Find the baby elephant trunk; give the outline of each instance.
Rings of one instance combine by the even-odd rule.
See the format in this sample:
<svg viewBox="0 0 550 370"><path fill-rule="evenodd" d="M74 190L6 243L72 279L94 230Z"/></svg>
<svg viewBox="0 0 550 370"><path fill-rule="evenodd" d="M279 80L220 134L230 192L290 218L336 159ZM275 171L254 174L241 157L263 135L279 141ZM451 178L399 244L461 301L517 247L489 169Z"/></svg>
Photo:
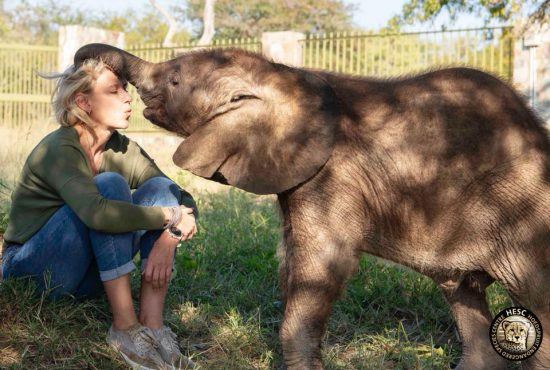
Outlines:
<svg viewBox="0 0 550 370"><path fill-rule="evenodd" d="M82 47L75 53L74 62L75 66L80 66L86 59L101 59L119 76L125 79L137 88L148 87L153 68L155 64L143 60L125 51L110 45L96 43L88 44Z"/></svg>

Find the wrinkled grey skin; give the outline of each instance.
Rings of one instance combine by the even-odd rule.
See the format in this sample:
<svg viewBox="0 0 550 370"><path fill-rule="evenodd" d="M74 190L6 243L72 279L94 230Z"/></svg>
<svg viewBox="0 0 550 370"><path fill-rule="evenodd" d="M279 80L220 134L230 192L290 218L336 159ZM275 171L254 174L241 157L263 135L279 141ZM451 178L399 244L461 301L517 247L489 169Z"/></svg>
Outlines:
<svg viewBox="0 0 550 370"><path fill-rule="evenodd" d="M357 269L359 257L364 252L399 263L433 278L450 304L464 347L459 369L502 369L507 364L491 347L488 334L491 317L486 301L485 288L497 279L507 290L515 302L535 312L546 331L540 350L522 365L538 369L550 365L550 149L547 130L511 88L494 77L475 70L460 68L437 71L409 78L384 81L292 68L265 60L262 56L235 50L216 50L190 53L164 63L150 64L112 47L93 43L77 51L75 63L99 56L136 86L147 107L143 115L154 123L187 138L174 153L174 163L194 174L260 194L277 193L284 229L280 253L280 286L285 304L284 319L280 331L285 363L289 369L322 369L320 345L328 317L347 280Z"/></svg>

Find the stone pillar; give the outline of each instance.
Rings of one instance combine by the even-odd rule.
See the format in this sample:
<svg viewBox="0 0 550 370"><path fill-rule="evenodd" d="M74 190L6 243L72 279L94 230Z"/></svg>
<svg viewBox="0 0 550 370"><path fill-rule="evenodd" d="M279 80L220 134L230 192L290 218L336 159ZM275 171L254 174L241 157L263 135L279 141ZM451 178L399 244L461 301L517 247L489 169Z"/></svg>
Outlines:
<svg viewBox="0 0 550 370"><path fill-rule="evenodd" d="M516 39L514 51L514 65L513 78L515 87L529 99L529 102L546 122L550 128L550 24L533 24L518 38ZM523 25L517 25L516 29L523 29Z"/></svg>
<svg viewBox="0 0 550 370"><path fill-rule="evenodd" d="M80 25L59 26L59 32L58 43L59 47L58 66L59 70L63 71L68 67L73 64L74 53L82 46L91 43L103 43L112 45L123 49L125 41L123 32L116 32L97 28L80 26Z"/></svg>
<svg viewBox="0 0 550 370"><path fill-rule="evenodd" d="M292 31L284 31L282 32L267 32L263 33L261 38L263 55L269 59L273 60L275 62L285 64L291 66L298 67L302 67L302 45L299 41L305 39L305 35L301 33Z"/></svg>

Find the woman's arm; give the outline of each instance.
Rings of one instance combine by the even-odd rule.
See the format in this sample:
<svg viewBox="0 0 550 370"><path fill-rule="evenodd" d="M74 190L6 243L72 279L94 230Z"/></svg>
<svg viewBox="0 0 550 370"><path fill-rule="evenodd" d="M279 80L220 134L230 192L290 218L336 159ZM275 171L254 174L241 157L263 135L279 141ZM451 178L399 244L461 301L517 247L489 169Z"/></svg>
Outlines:
<svg viewBox="0 0 550 370"><path fill-rule="evenodd" d="M139 149L140 155L136 162L136 172L138 175L135 182L136 188L152 177L161 177L170 178L160 170L154 161L135 141L134 143ZM180 204L193 209L193 214L197 220L198 218L198 209L194 200L190 193L178 186L180 190Z"/></svg>
<svg viewBox="0 0 550 370"><path fill-rule="evenodd" d="M35 164L31 165L31 170L53 188L65 202L89 228L105 232L116 233L140 230L147 230L162 229L165 222L165 211L160 207L149 207L136 205L126 202L106 199L99 192L83 155L79 150L70 145L62 145L53 148L49 147L42 155Z"/></svg>

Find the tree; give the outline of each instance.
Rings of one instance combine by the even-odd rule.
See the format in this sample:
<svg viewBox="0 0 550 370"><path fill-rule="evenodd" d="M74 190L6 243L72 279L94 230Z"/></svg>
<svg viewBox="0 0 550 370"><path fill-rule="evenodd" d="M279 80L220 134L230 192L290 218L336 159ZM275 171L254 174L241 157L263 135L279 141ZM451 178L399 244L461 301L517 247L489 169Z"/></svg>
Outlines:
<svg viewBox="0 0 550 370"><path fill-rule="evenodd" d="M344 4L343 0L266 0L262 1L246 0L218 0L215 7L216 17L216 36L223 38L251 37L259 36L261 32L268 31L294 30L304 32L328 32L352 28L352 13L356 6ZM188 0L187 9L175 8L174 11L178 12L193 22L194 33L197 37L202 33L203 25L202 13L205 0Z"/></svg>
<svg viewBox="0 0 550 370"><path fill-rule="evenodd" d="M126 44L130 45L138 43L162 43L168 30L166 22L155 9L150 9L144 12L137 13L131 9L117 13L103 11L80 9L71 3L51 0L33 1L23 0L16 6L10 10L4 10L4 1L0 0L0 39L4 42L18 42L36 44L57 45L59 26L73 24L102 28L113 31L125 32ZM174 32L170 40L175 43L187 43L191 35L186 31L181 29Z"/></svg>
<svg viewBox="0 0 550 370"><path fill-rule="evenodd" d="M9 24L7 15L2 11L4 8L4 2L5 1L1 0L0 1L0 39L6 38L5 37L9 32Z"/></svg>
<svg viewBox="0 0 550 370"><path fill-rule="evenodd" d="M550 0L545 0L536 10L532 12L529 18L529 23L533 23L536 22L540 24L545 24L550 23Z"/></svg>
<svg viewBox="0 0 550 370"><path fill-rule="evenodd" d="M388 24L391 27L397 27L418 22L423 23L432 22L442 14L448 14L452 23L456 20L458 15L466 13L471 14L475 14L488 23L492 20L496 20L506 22L513 20L525 12L530 13L532 17L548 20L549 13L548 9L550 2L549 0L542 1L530 0L410 0L403 5L401 14L391 19Z"/></svg>
<svg viewBox="0 0 550 370"><path fill-rule="evenodd" d="M74 24L81 24L85 23L86 16L84 12L53 0L49 0L44 3L35 4L26 0L22 0L14 9L9 12L5 12L2 7L3 14L8 20L6 24L9 30L2 35L2 39L11 42L15 42L14 39L19 40L27 40L27 42L52 45L57 44L58 27L61 25Z"/></svg>
<svg viewBox="0 0 550 370"><path fill-rule="evenodd" d="M163 47L169 47L173 45L172 40L176 32L177 28L177 23L174 17L159 4L158 4L156 0L148 0L164 17L168 23L168 29L165 35L163 43L162 42Z"/></svg>
<svg viewBox="0 0 550 370"><path fill-rule="evenodd" d="M117 14L105 12L98 14L92 14L86 24L114 31L125 32L126 45L143 44L147 43L152 44L161 44L167 42L167 38L169 27L162 15L156 9L150 8L144 12L140 13L130 10ZM187 43L190 38L190 34L186 30L180 29L175 29L169 37L169 43L174 44Z"/></svg>
<svg viewBox="0 0 550 370"><path fill-rule="evenodd" d="M207 45L211 44L214 36L215 30L214 24L215 20L215 14L214 7L216 0L205 0L203 20L203 31L202 35L197 44L201 46L203 45Z"/></svg>

